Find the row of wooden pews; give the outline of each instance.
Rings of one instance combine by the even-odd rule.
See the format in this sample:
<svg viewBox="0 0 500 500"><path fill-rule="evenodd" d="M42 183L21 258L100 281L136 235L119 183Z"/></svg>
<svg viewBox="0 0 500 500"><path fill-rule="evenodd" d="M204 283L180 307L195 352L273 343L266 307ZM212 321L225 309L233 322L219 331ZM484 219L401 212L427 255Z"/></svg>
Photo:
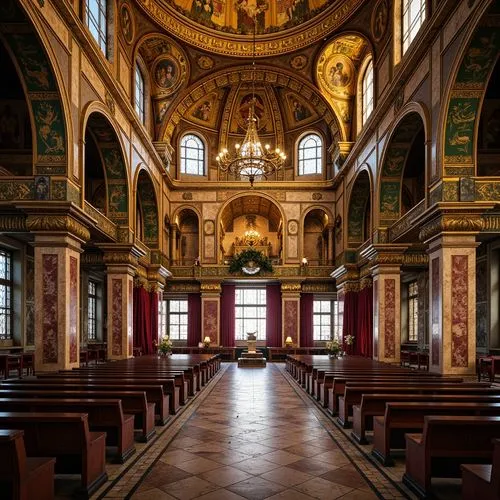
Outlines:
<svg viewBox="0 0 500 500"><path fill-rule="evenodd" d="M380 363L373 360L352 356L332 360L326 356L288 356L286 368L299 384L331 414L343 428L353 428L351 437L360 444L369 444L367 432L371 430L372 455L384 466L393 465L393 454L397 451L406 450L406 472L401 480L421 498L432 494L432 477L461 477L461 464L492 463L494 438L500 438L500 389L483 382L465 382L459 377L444 377L427 372L413 371L403 367ZM490 468L488 489L497 477ZM469 476L474 473L485 475L484 469L472 469ZM500 498L499 489L491 498Z"/></svg>
<svg viewBox="0 0 500 500"><path fill-rule="evenodd" d="M0 476L0 491L4 487L17 492L27 491L25 487L19 488L16 478L39 474L29 464L39 464L30 459L38 457L55 457L55 463L44 465L45 469L53 468L56 474L79 474L81 479L77 494L81 496L90 496L107 480L106 467L106 456L114 462L123 463L135 452L135 441L148 441L156 432L155 425L165 425L220 369L219 355L200 354L161 357L147 356L52 373L38 373L36 377L6 380L0 384L0 428L5 434L0 444L1 453L5 453L16 463L19 474L8 477ZM31 498L17 493L11 498ZM50 494L46 497L41 493L35 498L53 498ZM20 450L22 444L25 449L24 455Z"/></svg>

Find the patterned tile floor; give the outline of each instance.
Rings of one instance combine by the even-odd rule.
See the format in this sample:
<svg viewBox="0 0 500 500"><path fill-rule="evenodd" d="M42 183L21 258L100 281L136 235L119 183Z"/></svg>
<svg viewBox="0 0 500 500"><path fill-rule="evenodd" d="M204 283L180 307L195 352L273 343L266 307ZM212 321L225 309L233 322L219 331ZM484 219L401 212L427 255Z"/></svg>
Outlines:
<svg viewBox="0 0 500 500"><path fill-rule="evenodd" d="M268 364L266 368L239 368L234 364L223 364L221 371L208 386L164 428L157 427L157 437L148 444L137 444L137 452L125 465L108 465L109 481L91 498L95 499L114 498L141 500L186 500L194 498L208 500L245 499L249 500L272 499L304 500L313 498L355 500L414 498L400 483L403 469L400 465L389 470L374 464L370 458L370 447L360 447L350 440L347 433L339 428L310 397L301 390L285 371L283 364ZM442 498L460 498L446 494Z"/></svg>

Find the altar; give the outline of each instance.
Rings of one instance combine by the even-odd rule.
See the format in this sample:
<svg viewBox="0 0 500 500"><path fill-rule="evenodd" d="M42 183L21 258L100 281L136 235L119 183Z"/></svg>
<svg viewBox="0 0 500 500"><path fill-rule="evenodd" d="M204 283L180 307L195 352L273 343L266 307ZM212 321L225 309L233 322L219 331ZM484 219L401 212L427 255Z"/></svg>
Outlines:
<svg viewBox="0 0 500 500"><path fill-rule="evenodd" d="M242 353L238 360L238 367L266 367L266 359L261 352L256 350L257 339L256 332L251 333L247 333L247 351Z"/></svg>

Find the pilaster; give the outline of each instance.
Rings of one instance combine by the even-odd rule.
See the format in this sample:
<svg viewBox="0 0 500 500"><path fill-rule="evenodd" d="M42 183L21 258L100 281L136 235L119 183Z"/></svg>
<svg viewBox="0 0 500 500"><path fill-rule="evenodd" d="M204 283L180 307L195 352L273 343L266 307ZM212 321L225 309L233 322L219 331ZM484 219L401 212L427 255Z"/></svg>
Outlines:
<svg viewBox="0 0 500 500"><path fill-rule="evenodd" d="M202 319L202 329L200 339L200 343L206 337L208 336L213 344L220 345L220 305L222 288L220 282L205 282L200 285L201 297Z"/></svg>
<svg viewBox="0 0 500 500"><path fill-rule="evenodd" d="M285 282L281 284L282 304L282 346L285 346L285 340L287 336L291 336L293 345L300 347L300 307L301 283L297 282Z"/></svg>

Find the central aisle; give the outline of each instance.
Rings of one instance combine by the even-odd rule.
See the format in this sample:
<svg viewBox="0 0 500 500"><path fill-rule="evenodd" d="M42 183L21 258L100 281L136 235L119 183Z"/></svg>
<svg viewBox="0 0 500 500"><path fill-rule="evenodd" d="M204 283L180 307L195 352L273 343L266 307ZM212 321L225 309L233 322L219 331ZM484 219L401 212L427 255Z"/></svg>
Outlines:
<svg viewBox="0 0 500 500"><path fill-rule="evenodd" d="M214 388L183 426L143 479L132 498L136 500L155 500L200 498L206 500L279 498L284 499L377 499L368 484L333 440L315 414L314 404L301 398L282 373L285 365L268 364L267 368L237 368L236 364L230 364Z"/></svg>

